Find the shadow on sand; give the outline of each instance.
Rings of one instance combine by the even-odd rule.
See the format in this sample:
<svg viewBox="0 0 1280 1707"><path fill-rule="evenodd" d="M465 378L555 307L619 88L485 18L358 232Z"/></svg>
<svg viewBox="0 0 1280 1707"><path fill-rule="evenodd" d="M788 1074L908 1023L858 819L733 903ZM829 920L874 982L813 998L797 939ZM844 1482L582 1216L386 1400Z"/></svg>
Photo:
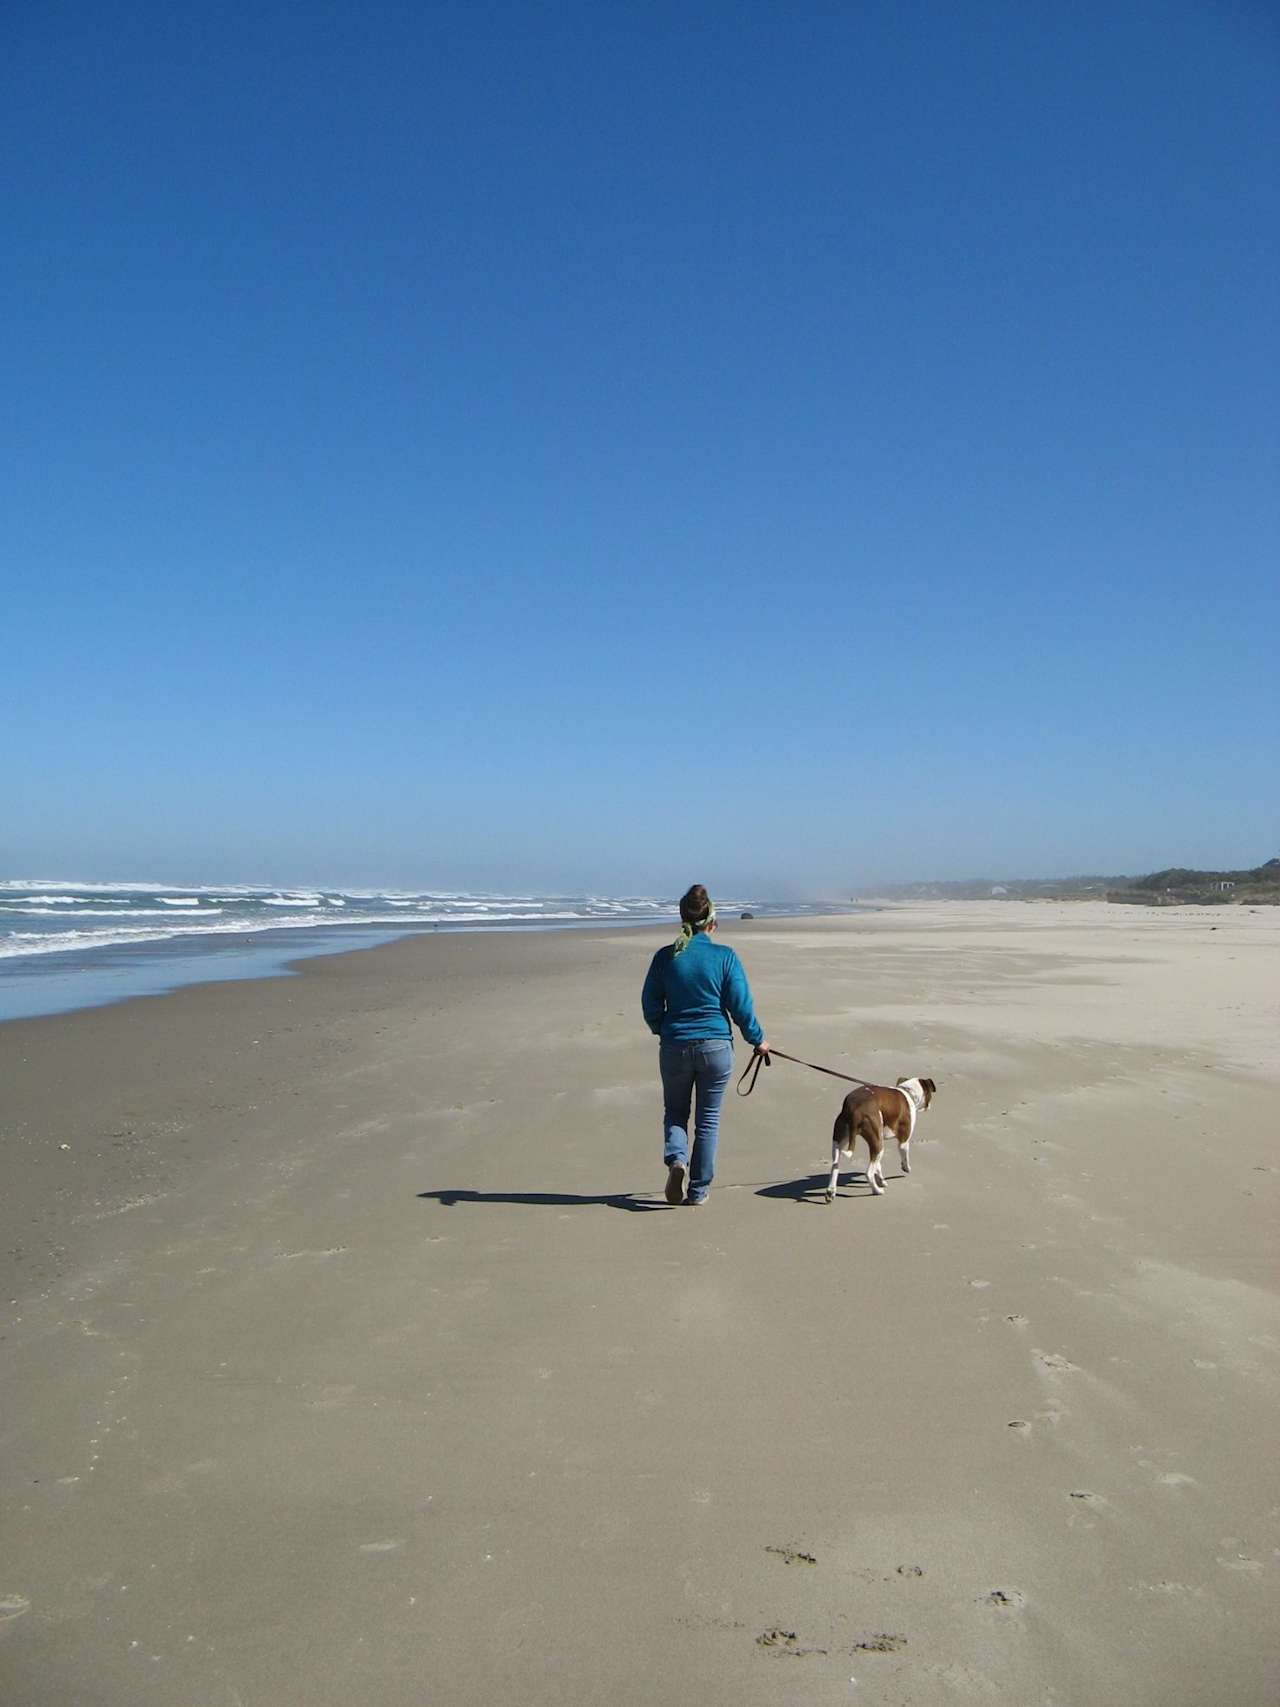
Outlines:
<svg viewBox="0 0 1280 1707"><path fill-rule="evenodd" d="M823 1173L766 1185L756 1191L756 1195L766 1198L800 1203L825 1205L825 1195L830 1173ZM851 1173L842 1169L837 1196L872 1196L865 1172L855 1171ZM852 1194L848 1190L850 1185L866 1188ZM887 1174L886 1179L906 1176Z"/></svg>
<svg viewBox="0 0 1280 1707"><path fill-rule="evenodd" d="M660 1197L626 1192L595 1194L578 1194L543 1192L483 1192L471 1189L438 1189L416 1193L419 1200L433 1200L448 1208L463 1204L477 1205L500 1204L568 1208L600 1206L632 1212L666 1211L673 1207ZM813 1205L825 1205L825 1193L829 1175L825 1172L797 1179L768 1183L758 1187L725 1184L720 1190L754 1189L756 1195L764 1198ZM849 1184L865 1188L853 1195L872 1196L864 1173L842 1173L839 1196L849 1197Z"/></svg>
<svg viewBox="0 0 1280 1707"><path fill-rule="evenodd" d="M628 1192L595 1195L528 1192L484 1192L468 1189L430 1190L416 1194L420 1199L437 1200L443 1207L453 1207L459 1204L512 1204L533 1206L572 1207L602 1206L634 1212L668 1210L672 1207L662 1199L655 1200Z"/></svg>

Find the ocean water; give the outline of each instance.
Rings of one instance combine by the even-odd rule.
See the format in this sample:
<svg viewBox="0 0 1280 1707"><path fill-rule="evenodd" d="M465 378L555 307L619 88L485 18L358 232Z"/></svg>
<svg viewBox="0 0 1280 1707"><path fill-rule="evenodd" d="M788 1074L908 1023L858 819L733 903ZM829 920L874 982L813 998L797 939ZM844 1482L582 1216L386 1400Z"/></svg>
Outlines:
<svg viewBox="0 0 1280 1707"><path fill-rule="evenodd" d="M647 897L497 895L463 892L163 884L150 882L90 883L50 879L0 879L0 1021L56 1012L170 990L184 984L281 974L293 960L369 946L421 931L524 930L676 922L676 909L671 899ZM860 910L827 902L776 902L749 898L717 902L726 918L746 909L761 917L800 916Z"/></svg>

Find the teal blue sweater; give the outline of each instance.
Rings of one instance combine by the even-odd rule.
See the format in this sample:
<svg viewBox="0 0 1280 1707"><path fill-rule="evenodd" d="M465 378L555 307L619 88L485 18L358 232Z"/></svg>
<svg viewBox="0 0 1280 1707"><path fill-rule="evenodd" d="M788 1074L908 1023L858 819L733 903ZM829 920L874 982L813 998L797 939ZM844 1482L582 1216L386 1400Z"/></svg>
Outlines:
<svg viewBox="0 0 1280 1707"><path fill-rule="evenodd" d="M678 956L670 945L659 950L653 958L642 990L642 1010L647 1025L665 1044L732 1037L730 1018L737 1024L745 1040L754 1046L763 1040L764 1032L756 1016L745 972L733 948L716 943L706 932L698 932Z"/></svg>

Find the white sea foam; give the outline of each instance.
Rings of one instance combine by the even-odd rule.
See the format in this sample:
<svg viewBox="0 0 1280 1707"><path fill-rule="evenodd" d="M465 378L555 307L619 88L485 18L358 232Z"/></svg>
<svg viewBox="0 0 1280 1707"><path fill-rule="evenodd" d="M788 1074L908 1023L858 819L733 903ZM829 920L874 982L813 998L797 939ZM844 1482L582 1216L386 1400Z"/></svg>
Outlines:
<svg viewBox="0 0 1280 1707"><path fill-rule="evenodd" d="M487 891L372 889L254 884L201 884L0 878L0 962L36 956L54 972L58 967L57 956L170 944L169 954L187 957L230 938L252 939L267 932L287 943L290 933L327 927L338 946L355 946L361 938L346 933L349 926L374 927L394 935L435 928L492 930L675 920L671 900L640 896L508 895ZM724 899L723 911L759 905ZM11 926L29 921L29 927L15 932Z"/></svg>
<svg viewBox="0 0 1280 1707"><path fill-rule="evenodd" d="M53 935L33 932L12 932L0 942L0 958L26 957L120 945L130 942L164 940L177 934L173 931L163 931L153 927L138 927L131 932L122 930L70 930Z"/></svg>
<svg viewBox="0 0 1280 1707"><path fill-rule="evenodd" d="M119 926L112 929L69 930L56 933L12 933L0 939L0 959L114 947L126 947L176 939L235 934L247 936L271 930L275 926L266 922L252 922L241 919L219 923L183 925L168 929L157 925ZM291 920L289 925L319 925L333 922L323 917L309 920ZM156 917L172 920L185 915L156 912ZM202 920L210 915L211 909L198 915Z"/></svg>
<svg viewBox="0 0 1280 1707"><path fill-rule="evenodd" d="M54 890L68 895L139 894L156 896L217 896L247 899L269 895L309 894L316 892L309 888L262 884L189 884L173 882L131 880L115 882L95 880L83 881L63 877L56 879L0 879L0 891L29 891L33 893ZM335 889L333 893L352 893ZM380 893L374 889L369 895Z"/></svg>
<svg viewBox="0 0 1280 1707"><path fill-rule="evenodd" d="M157 893L161 887L176 888L180 885L164 885L148 882L103 882L93 881L81 882L66 878L53 879L14 879L0 880L0 888L37 891L50 889L75 891L86 894L95 894L121 892Z"/></svg>
<svg viewBox="0 0 1280 1707"><path fill-rule="evenodd" d="M673 903L648 897L501 894L490 891L341 889L310 886L77 881L42 879L0 879L0 960L132 947L173 942L175 954L195 953L200 939L251 938L262 933L351 926L390 927L394 934L417 929L530 928L672 917ZM29 919L32 926L15 932L11 926Z"/></svg>
<svg viewBox="0 0 1280 1707"><path fill-rule="evenodd" d="M14 932L0 937L0 959L115 947L126 947L175 939L234 934L249 936L282 928L272 920L240 918L205 923L214 916L214 908L204 908L188 913L134 909L126 917L137 918L150 916L170 921L190 916L201 922L173 927L120 924L112 929L66 930L55 932ZM550 923L589 921L592 915L576 910L512 913L498 921L488 912L437 911L409 915L374 912L344 913L340 930L352 925L387 926L403 929L407 925L440 925ZM331 913L289 916L286 929L336 928ZM117 918L119 914L79 914L77 918L97 916Z"/></svg>
<svg viewBox="0 0 1280 1707"><path fill-rule="evenodd" d="M214 907L158 908L125 907L105 908L90 907L69 917L78 921L88 918L124 919L194 917L205 918L219 916L223 909ZM50 918L49 914L41 908L14 907L2 909L7 912L29 917ZM49 935L47 939L56 942L76 933L69 931Z"/></svg>
<svg viewBox="0 0 1280 1707"><path fill-rule="evenodd" d="M0 901L0 909L6 910L24 903L44 908L87 904L89 897L67 895L15 894L12 902L6 899Z"/></svg>

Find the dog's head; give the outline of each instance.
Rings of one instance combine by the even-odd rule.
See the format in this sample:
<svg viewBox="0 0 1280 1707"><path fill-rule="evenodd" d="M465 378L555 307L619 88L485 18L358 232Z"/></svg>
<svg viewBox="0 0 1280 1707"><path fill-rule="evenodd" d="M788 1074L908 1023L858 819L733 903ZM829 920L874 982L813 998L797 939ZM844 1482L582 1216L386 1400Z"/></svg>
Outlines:
<svg viewBox="0 0 1280 1707"><path fill-rule="evenodd" d="M930 1078L910 1077L912 1078L901 1078L896 1082L898 1087L911 1086L917 1091L922 1099L922 1107L928 1109L937 1089L935 1082Z"/></svg>

